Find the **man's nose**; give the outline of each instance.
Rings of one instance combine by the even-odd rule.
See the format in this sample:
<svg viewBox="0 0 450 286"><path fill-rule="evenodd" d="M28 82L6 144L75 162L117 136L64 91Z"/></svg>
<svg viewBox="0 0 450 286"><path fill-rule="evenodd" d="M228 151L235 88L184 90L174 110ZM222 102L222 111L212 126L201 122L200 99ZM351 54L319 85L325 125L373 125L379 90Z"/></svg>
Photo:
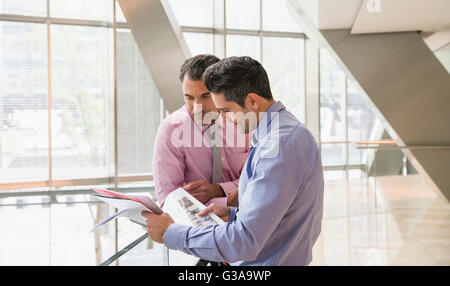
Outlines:
<svg viewBox="0 0 450 286"><path fill-rule="evenodd" d="M196 101L194 102L194 106L193 110L194 114L201 112L202 112L202 103L198 101Z"/></svg>

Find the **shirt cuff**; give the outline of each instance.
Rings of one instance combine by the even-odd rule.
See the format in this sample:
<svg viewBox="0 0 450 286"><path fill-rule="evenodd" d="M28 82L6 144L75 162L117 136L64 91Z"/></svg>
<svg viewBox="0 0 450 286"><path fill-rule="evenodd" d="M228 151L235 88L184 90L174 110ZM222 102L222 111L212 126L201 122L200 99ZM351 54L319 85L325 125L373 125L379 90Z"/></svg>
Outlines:
<svg viewBox="0 0 450 286"><path fill-rule="evenodd" d="M190 228L189 226L173 223L167 228L165 233L163 237L164 244L167 248L179 250L184 249L185 242L187 237L187 234Z"/></svg>
<svg viewBox="0 0 450 286"><path fill-rule="evenodd" d="M230 192L237 188L237 186L231 181L227 182L218 183L222 188L225 194L225 196L228 196Z"/></svg>
<svg viewBox="0 0 450 286"><path fill-rule="evenodd" d="M225 206L227 206L227 199L229 198L225 197L218 197L214 198L208 201L205 205L206 206L208 206L214 203Z"/></svg>
<svg viewBox="0 0 450 286"><path fill-rule="evenodd" d="M230 215L229 222L233 222L236 218L237 208L235 207L230 207Z"/></svg>

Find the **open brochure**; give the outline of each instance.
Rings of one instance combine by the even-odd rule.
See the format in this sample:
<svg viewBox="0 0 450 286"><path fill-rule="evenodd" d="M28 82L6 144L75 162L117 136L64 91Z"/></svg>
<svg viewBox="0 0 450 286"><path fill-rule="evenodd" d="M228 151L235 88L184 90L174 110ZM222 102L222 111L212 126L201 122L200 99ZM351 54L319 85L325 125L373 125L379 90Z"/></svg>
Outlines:
<svg viewBox="0 0 450 286"><path fill-rule="evenodd" d="M168 213L176 223L193 226L201 226L215 224L221 224L225 222L212 212L200 218L197 214L206 208L203 204L183 189L179 188L170 193L166 198L162 209L148 195L128 195L104 189L92 188L96 193L94 197L118 209L116 213L95 225L91 230L91 232L117 217L127 217L132 221L143 226L146 226L146 220L141 214L142 211L148 211L156 214L160 214L164 212Z"/></svg>

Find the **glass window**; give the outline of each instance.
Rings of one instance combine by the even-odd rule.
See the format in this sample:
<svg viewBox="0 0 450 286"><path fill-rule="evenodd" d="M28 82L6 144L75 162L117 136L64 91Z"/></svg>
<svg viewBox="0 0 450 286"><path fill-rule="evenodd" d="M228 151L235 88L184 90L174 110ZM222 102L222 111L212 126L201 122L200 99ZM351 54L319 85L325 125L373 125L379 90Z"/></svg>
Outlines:
<svg viewBox="0 0 450 286"><path fill-rule="evenodd" d="M346 137L345 92L345 76L325 49L320 50L320 137L321 142L340 141L345 141ZM346 149L344 145L329 144L329 145L322 144L322 158L324 165L346 164L345 148Z"/></svg>
<svg viewBox="0 0 450 286"><path fill-rule="evenodd" d="M48 204L49 196L32 196L12 197L1 200L4 204L16 202L17 206L0 206L0 227L3 229L14 230L2 232L2 244L0 244L0 265L96 265L114 253L114 223L110 222L101 227L91 234L88 229L113 213L114 209L103 203L84 203L91 200L88 195L63 195L55 197L59 204ZM32 205L40 202L44 205ZM25 260L23 254L27 254ZM29 233L33 234L31 239ZM25 225L28 227L20 227Z"/></svg>
<svg viewBox="0 0 450 286"><path fill-rule="evenodd" d="M357 90L355 81L348 80L347 89L348 103L347 107L348 111L348 134L349 140L370 140L376 117L375 113L373 112L367 99L364 98L365 95L362 94Z"/></svg>
<svg viewBox="0 0 450 286"><path fill-rule="evenodd" d="M0 246L0 265L35 266L44 266L50 264L50 226L49 222L50 212L48 208L43 208L38 205L29 205L27 206L0 206L0 227L3 231ZM21 200L26 200L26 197L21 197Z"/></svg>
<svg viewBox="0 0 450 286"><path fill-rule="evenodd" d="M303 58L304 40L300 38L274 37L264 37L263 42L263 64L268 74L273 95L276 100L281 100L288 110L292 113L302 122L304 118L304 81L303 68L304 62Z"/></svg>
<svg viewBox="0 0 450 286"><path fill-rule="evenodd" d="M50 16L58 18L67 18L78 19L93 20L106 21L113 22L113 2L110 0L94 0L96 1L88 0L50 0Z"/></svg>
<svg viewBox="0 0 450 286"><path fill-rule="evenodd" d="M372 133L374 130L375 122L377 117L370 107L368 100L364 99L363 96L357 89L354 81L348 79L347 90L347 102L348 139L349 141L370 140L374 140ZM367 151L363 150L359 150L350 145L349 154L349 163L366 163L362 162L363 154Z"/></svg>
<svg viewBox="0 0 450 286"><path fill-rule="evenodd" d="M293 9L289 7L290 4L285 0L262 0L262 8L263 30L274 31L297 32L301 32L301 28L299 23L295 19L293 15L291 15L292 11L289 11Z"/></svg>
<svg viewBox="0 0 450 286"><path fill-rule="evenodd" d="M213 27L213 0L197 0L193 1L179 0L169 0L170 5L177 21L180 26Z"/></svg>
<svg viewBox="0 0 450 286"><path fill-rule="evenodd" d="M51 241L51 265L71 266L84 265L97 265L115 253L114 248L114 222L109 222L98 229L94 232L89 232L90 228L103 219L114 213L114 209L108 206L104 203L75 203L68 204L55 204L51 205ZM88 195L73 195L67 198L61 198L61 200L67 201L74 200L70 197L81 197L83 201L90 200Z"/></svg>
<svg viewBox="0 0 450 286"><path fill-rule="evenodd" d="M234 34L228 34L226 37L226 57L235 56L249 56L256 60L260 61L260 37L258 36L236 35Z"/></svg>
<svg viewBox="0 0 450 286"><path fill-rule="evenodd" d="M145 239L134 248L119 259L119 265L123 266L127 265L136 266L157 266L166 265L167 261L164 254L167 250L163 244L154 242L150 239ZM145 233L145 229L137 224L124 219L118 221L118 248L121 249ZM142 194L149 195L157 202L156 194L154 193L153 182L145 181L124 183L119 184L121 190L124 190L128 188L139 189L142 191L137 194L144 195Z"/></svg>
<svg viewBox="0 0 450 286"><path fill-rule="evenodd" d="M120 6L117 0L115 2L116 8L115 6L116 16L116 22L122 22L126 23L126 19Z"/></svg>
<svg viewBox="0 0 450 286"><path fill-rule="evenodd" d="M226 6L226 24L227 28L236 29L241 29L260 30L260 0L244 0L246 1L238 0L227 0L225 4Z"/></svg>
<svg viewBox="0 0 450 286"><path fill-rule="evenodd" d="M321 157L323 166L328 166L345 165L346 159L346 145L344 144L334 143L330 142L332 143L322 143L321 146Z"/></svg>
<svg viewBox="0 0 450 286"><path fill-rule="evenodd" d="M146 239L120 258L119 263L120 266L165 266L165 253L167 250L163 244L157 243L150 239ZM129 221L122 220L124 221L119 221L118 241L119 249L121 249L135 240L145 233L145 229L142 227Z"/></svg>
<svg viewBox="0 0 450 286"><path fill-rule="evenodd" d="M118 173L121 175L147 173L151 172L153 145L161 118L161 99L132 35L129 30L123 30L119 29L117 32L117 92L118 110Z"/></svg>
<svg viewBox="0 0 450 286"><path fill-rule="evenodd" d="M113 122L107 119L112 113L110 101L113 94L113 41L112 29L99 27L82 27L70 25L51 25L52 96L52 153L53 177L58 179L88 177L103 177L109 175L107 167L110 163L108 140L108 131Z"/></svg>
<svg viewBox="0 0 450 286"><path fill-rule="evenodd" d="M363 149L357 149L357 148L355 144L349 144L348 147L348 156L349 164L367 164L365 155L367 152L367 151Z"/></svg>
<svg viewBox="0 0 450 286"><path fill-rule="evenodd" d="M43 16L43 17L47 15L47 0L0 0L0 14L9 14L22 15L39 16Z"/></svg>
<svg viewBox="0 0 450 286"><path fill-rule="evenodd" d="M321 141L338 141L345 140L345 116L344 112L345 106L345 77L342 71L338 67L326 50L320 50L320 119Z"/></svg>
<svg viewBox="0 0 450 286"><path fill-rule="evenodd" d="M48 179L48 91L47 66L47 32L45 24L10 22L0 22L0 152L0 182L28 180L32 181Z"/></svg>
<svg viewBox="0 0 450 286"><path fill-rule="evenodd" d="M213 54L214 52L213 41L213 35L208 33L199 33L187 32L183 32L183 35L187 45L190 51L192 56L194 56L200 54Z"/></svg>

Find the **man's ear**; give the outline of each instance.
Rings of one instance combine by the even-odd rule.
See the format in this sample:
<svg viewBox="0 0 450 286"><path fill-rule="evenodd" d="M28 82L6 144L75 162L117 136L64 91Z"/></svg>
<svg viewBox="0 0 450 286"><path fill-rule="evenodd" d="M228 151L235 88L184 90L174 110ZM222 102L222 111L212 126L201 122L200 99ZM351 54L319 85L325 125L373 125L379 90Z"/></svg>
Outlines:
<svg viewBox="0 0 450 286"><path fill-rule="evenodd" d="M260 98L257 94L253 93L249 93L246 98L245 100L245 104L247 108L254 111L259 110L260 102Z"/></svg>

